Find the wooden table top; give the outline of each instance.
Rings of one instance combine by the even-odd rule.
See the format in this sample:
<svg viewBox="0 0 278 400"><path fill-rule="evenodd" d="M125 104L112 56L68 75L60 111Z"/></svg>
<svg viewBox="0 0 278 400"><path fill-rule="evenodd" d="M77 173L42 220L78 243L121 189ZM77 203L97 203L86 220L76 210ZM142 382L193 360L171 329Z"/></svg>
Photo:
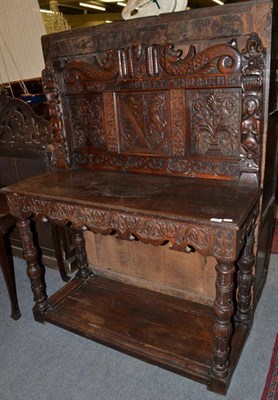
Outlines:
<svg viewBox="0 0 278 400"><path fill-rule="evenodd" d="M99 207L108 210L117 210L127 212L142 213L149 215L188 221L195 221L213 224L218 222L210 219L228 220L221 223L239 227L243 224L246 217L254 206L260 194L260 189L241 186L234 183L228 182L200 179L141 174L109 171L83 170L73 170L71 171L55 171L27 179L2 189L5 193L15 193L47 200L71 203L91 207Z"/></svg>

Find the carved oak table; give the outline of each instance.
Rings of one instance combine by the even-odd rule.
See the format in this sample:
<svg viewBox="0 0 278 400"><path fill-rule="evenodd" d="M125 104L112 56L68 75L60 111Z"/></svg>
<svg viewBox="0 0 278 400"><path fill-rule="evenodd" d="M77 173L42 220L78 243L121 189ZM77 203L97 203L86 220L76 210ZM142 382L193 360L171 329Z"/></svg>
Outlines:
<svg viewBox="0 0 278 400"><path fill-rule="evenodd" d="M201 180L186 181L182 178L115 172L75 170L49 173L23 181L6 189L10 211L17 217L35 300L34 314L37 321L49 321L79 334L208 384L213 390L224 392L249 329L252 316L250 302L251 298L254 234L254 226L258 212L258 201L260 197L260 190L241 187L237 185L208 183ZM136 239L158 246L169 241L175 250L184 250L185 246L191 246L203 255L213 255L217 260L216 298L213 312L209 307L196 304L92 275L87 263L83 231L88 229L96 233L109 234L115 232L119 239L132 240ZM79 268L75 278L63 289L47 300L43 278L40 270L30 232L28 218L31 214L42 220L59 225L71 225L74 232ZM233 299L235 272L235 262L239 256L239 284L235 324L230 323L234 313ZM231 336L233 341L231 353L230 341Z"/></svg>

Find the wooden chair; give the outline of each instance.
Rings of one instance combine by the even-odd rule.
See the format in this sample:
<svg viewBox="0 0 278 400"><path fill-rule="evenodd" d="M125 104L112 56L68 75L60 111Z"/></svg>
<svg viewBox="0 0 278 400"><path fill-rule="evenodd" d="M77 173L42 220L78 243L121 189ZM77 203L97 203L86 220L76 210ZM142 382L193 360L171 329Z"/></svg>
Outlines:
<svg viewBox="0 0 278 400"><path fill-rule="evenodd" d="M48 158L51 156L47 146L49 136L47 131L48 121L41 117L35 114L29 105L21 100L10 98L3 93L0 97L0 159L1 167L0 180L1 186L5 185L39 173L48 168ZM20 317L20 313L17 299L13 263L10 259L11 253L10 233L16 225L16 219L10 215L5 196L1 194L0 201L0 250L1 248L0 262L11 302L12 312L12 318L16 320ZM53 227L47 235L53 237L53 249L61 276L64 281L68 281L70 279L66 272L63 255L64 251L63 246L63 230L57 227Z"/></svg>
<svg viewBox="0 0 278 400"><path fill-rule="evenodd" d="M5 197L2 193L0 196L0 263L10 299L12 312L11 316L14 320L18 320L21 315L19 308L17 296L13 264L9 258L9 254L7 241L7 237L10 230L14 227L16 223L16 219L10 214L7 206Z"/></svg>

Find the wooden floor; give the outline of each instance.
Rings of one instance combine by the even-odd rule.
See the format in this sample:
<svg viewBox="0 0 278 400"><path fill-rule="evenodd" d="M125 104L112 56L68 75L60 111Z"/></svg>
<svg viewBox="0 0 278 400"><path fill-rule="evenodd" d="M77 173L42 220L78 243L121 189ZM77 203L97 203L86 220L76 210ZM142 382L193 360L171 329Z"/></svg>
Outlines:
<svg viewBox="0 0 278 400"><path fill-rule="evenodd" d="M158 294L149 290L138 288L101 277L92 276L85 282L76 278L50 298L49 302L52 306L45 315L45 320L73 332L165 368L203 383L209 383L209 374L211 365L213 345L212 335L214 320L213 309L210 307L175 298L170 296ZM236 364L239 353L239 348L233 356L233 364Z"/></svg>

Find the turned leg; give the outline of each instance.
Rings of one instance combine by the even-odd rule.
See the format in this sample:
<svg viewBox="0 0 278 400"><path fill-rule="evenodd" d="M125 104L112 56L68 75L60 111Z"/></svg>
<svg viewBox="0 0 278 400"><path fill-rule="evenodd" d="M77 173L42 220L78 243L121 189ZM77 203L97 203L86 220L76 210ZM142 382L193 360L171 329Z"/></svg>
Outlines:
<svg viewBox="0 0 278 400"><path fill-rule="evenodd" d="M14 320L18 320L21 315L19 308L17 296L15 278L14 271L14 267L12 261L10 262L7 250L6 238L4 234L0 233L0 262L2 270L9 296L11 305L12 312L11 316Z"/></svg>
<svg viewBox="0 0 278 400"><path fill-rule="evenodd" d="M85 240L84 236L83 231L73 229L74 239L76 254L78 270L76 274L76 277L84 279L87 279L91 274L92 273L89 268L88 265L86 250L85 245Z"/></svg>
<svg viewBox="0 0 278 400"><path fill-rule="evenodd" d="M51 225L52 231L53 241L55 252L55 257L56 255L57 262L61 277L64 282L68 282L70 280L70 276L67 275L63 258L62 253L63 253L61 231L61 227L55 225Z"/></svg>
<svg viewBox="0 0 278 400"><path fill-rule="evenodd" d="M248 325L252 318L251 305L251 291L254 280L253 273L253 268L255 261L255 257L253 251L255 239L254 236L254 230L252 230L247 238L246 243L244 248L240 259L238 262L239 269L238 276L238 283L237 304L236 321L240 323Z"/></svg>
<svg viewBox="0 0 278 400"><path fill-rule="evenodd" d="M232 328L231 319L234 310L233 303L234 276L235 270L234 263L219 261L216 267L217 274L216 285L216 299L214 305L216 319L213 331L214 345L213 356L212 375L218 378L224 378L228 375L230 363L229 359L230 353L230 344L232 333Z"/></svg>
<svg viewBox="0 0 278 400"><path fill-rule="evenodd" d="M33 310L35 319L42 322L42 314L48 307L47 298L43 276L41 268L37 261L37 252L33 242L32 235L30 228L30 223L28 219L22 219L24 218L18 220L17 224L20 234L22 243L23 253L27 263L27 274L30 280L35 302L36 303Z"/></svg>

